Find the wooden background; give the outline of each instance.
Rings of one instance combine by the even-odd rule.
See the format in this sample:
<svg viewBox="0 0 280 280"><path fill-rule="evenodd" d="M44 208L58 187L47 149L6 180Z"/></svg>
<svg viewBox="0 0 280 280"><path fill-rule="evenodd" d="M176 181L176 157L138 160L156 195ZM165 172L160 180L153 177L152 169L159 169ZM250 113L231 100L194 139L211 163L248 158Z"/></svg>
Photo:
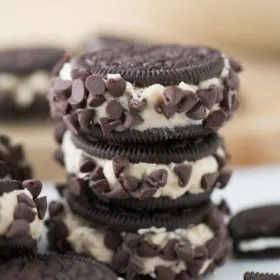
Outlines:
<svg viewBox="0 0 280 280"><path fill-rule="evenodd" d="M243 62L245 70L241 75L242 89L240 95L242 102L242 106L234 121L225 127L222 131L233 157L233 165L276 163L280 161L280 150L278 146L280 142L280 61L279 57L280 43L280 18L278 14L280 7L280 1L270 0L237 0L233 1L217 0L210 1L196 0L159 1L153 0L132 1L126 0L109 0L105 1L95 0L42 1L28 0L23 1L11 0L0 0L1 4L0 21L0 43L3 48L12 46L32 44L52 44L64 46L70 49L75 49L88 34L104 31L145 40L161 42L196 43L217 46L226 53L234 56ZM55 147L48 121L40 121L40 123L26 123L14 124L0 123L0 132L8 134L25 144L28 156L35 165L37 178L44 179L58 179L63 178L63 173L52 160L52 152Z"/></svg>

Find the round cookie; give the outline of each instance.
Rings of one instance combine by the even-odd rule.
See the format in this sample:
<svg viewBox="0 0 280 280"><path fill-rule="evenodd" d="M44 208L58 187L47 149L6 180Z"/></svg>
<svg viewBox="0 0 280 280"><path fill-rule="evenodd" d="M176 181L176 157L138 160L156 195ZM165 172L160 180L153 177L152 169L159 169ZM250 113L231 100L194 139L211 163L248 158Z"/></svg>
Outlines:
<svg viewBox="0 0 280 280"><path fill-rule="evenodd" d="M88 136L97 139L108 139L119 142L136 143L144 142L149 143L163 141L170 139L180 139L208 134L212 131L216 131L228 121L238 107L236 95L239 88L239 80L237 74L241 68L217 50L204 47L169 45L148 46L135 44L125 49L119 48L103 49L97 52L88 53L65 63L57 73L57 78L53 80L49 96L52 118L57 119L63 119L65 125L75 133Z"/></svg>
<svg viewBox="0 0 280 280"><path fill-rule="evenodd" d="M69 175L68 179L69 190L76 195L84 195L90 199L96 196L104 201L139 210L144 209L162 209L188 207L206 201L215 187L224 187L230 179L231 172L223 168L228 160L228 156L219 137L215 133L202 138L190 139L182 141L166 142L155 145L138 144L137 146L125 146L102 143L90 143L81 137L74 136L68 130L64 135L62 144L55 154L58 162L62 164Z"/></svg>
<svg viewBox="0 0 280 280"><path fill-rule="evenodd" d="M93 208L86 208L84 202L73 199L85 210L78 213L86 216L79 216L75 208L75 213L66 206L58 202L51 202L50 207L50 219L48 223L51 249L61 252L73 252L89 256L110 266L115 272L129 280L135 279L163 279L160 275L164 271L169 275L169 279L179 279L179 275L186 275L187 279L195 279L209 271L213 271L216 266L221 264L227 255L228 243L226 228L223 222L222 214L212 205L206 205L190 210L182 211L167 215L162 213L147 213L141 216L135 215L135 224L132 220L133 213L118 210L104 206L103 210L100 207L98 215ZM74 210L73 201L68 200L71 209ZM104 216L100 213L106 208L108 212ZM177 222L172 221L177 213ZM137 278L142 275L149 278ZM102 219L96 219L99 214Z"/></svg>
<svg viewBox="0 0 280 280"><path fill-rule="evenodd" d="M26 160L26 159L22 145L12 141L8 136L4 135L0 135L0 179L6 178L7 179L12 179L21 181L32 178L32 169Z"/></svg>
<svg viewBox="0 0 280 280"><path fill-rule="evenodd" d="M74 256L51 254L44 255L38 255L33 258L16 258L4 263L0 263L0 275L5 275L6 278L0 278L3 279L15 280L20 279L32 279L41 280L72 279L87 280L91 279L98 280L117 280L117 276L105 266L101 264L85 258Z"/></svg>
<svg viewBox="0 0 280 280"><path fill-rule="evenodd" d="M48 107L48 103L45 96L49 89L49 77L52 69L59 60L64 55L64 50L58 48L48 47L40 47L36 48L21 48L5 50L0 51L0 118L7 118L12 120L20 117L24 118L34 116L47 116L49 110Z"/></svg>
<svg viewBox="0 0 280 280"><path fill-rule="evenodd" d="M37 242L40 238L43 231L43 219L46 213L47 203L46 197L39 197L43 185L39 181L33 180L27 180L22 182L11 180L0 179L0 256L0 260L6 260L12 257L33 255L37 253Z"/></svg>

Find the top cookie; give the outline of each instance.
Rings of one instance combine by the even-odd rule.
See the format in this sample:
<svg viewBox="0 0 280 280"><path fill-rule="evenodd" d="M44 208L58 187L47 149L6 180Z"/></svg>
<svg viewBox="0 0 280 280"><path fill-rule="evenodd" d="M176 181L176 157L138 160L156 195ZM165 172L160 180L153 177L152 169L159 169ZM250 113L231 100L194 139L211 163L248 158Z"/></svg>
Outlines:
<svg viewBox="0 0 280 280"><path fill-rule="evenodd" d="M212 131L216 131L230 119L238 106L236 95L239 85L237 74L241 69L240 65L234 61L227 58L217 50L204 47L169 45L158 45L150 46L138 44L132 44L126 48L110 48L103 49L98 52L88 53L64 64L59 72L59 77L53 81L49 97L52 116L56 119L63 118L66 126L74 132L79 134L90 135L98 139L108 138L120 142L153 142L204 135Z"/></svg>

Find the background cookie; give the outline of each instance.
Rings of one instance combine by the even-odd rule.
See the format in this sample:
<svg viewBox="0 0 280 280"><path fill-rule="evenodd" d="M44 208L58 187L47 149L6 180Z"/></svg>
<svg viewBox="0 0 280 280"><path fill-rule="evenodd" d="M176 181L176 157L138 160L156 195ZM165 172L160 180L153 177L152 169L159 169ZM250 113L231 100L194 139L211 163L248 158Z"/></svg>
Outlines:
<svg viewBox="0 0 280 280"><path fill-rule="evenodd" d="M238 107L236 93L239 87L239 80L237 74L241 68L216 50L208 48L172 45L153 46L137 45L132 45L127 49L104 49L98 52L85 54L71 61L66 62L57 73L58 77L53 82L49 96L52 118L57 119L63 119L66 126L74 132L100 139L110 139L120 142L156 142L168 139L192 137L199 135L204 135L212 131L216 131L232 117L233 113Z"/></svg>
<svg viewBox="0 0 280 280"><path fill-rule="evenodd" d="M17 256L29 256L37 253L37 242L40 238L43 231L43 219L46 213L47 203L46 197L39 197L43 185L39 181L33 180L27 180L22 182L11 180L0 179L0 256L0 260L5 260Z"/></svg>
<svg viewBox="0 0 280 280"><path fill-rule="evenodd" d="M32 178L32 168L26 160L24 150L21 144L12 141L8 136L4 135L0 135L0 179L3 178L12 179L21 181Z"/></svg>
<svg viewBox="0 0 280 280"><path fill-rule="evenodd" d="M47 93L49 85L49 76L52 69L62 56L63 56L64 50L50 47L24 48L5 50L0 51L0 117L5 118L13 119L16 117L24 117L38 115L47 115L48 111L48 107L45 95Z"/></svg>
<svg viewBox="0 0 280 280"><path fill-rule="evenodd" d="M60 279L77 279L84 280L88 279L103 280L117 280L117 276L106 267L98 263L85 258L72 256L49 254L47 255L38 255L34 258L30 259L26 258L19 258L13 259L8 262L2 263L0 265L0 274L2 280L30 279L42 280L47 279L51 280Z"/></svg>

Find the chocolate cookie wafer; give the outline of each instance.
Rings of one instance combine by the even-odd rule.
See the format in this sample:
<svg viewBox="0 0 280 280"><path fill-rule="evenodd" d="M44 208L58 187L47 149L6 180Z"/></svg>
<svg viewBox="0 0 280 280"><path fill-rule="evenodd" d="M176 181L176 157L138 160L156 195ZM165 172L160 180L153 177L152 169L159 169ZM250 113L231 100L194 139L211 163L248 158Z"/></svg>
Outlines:
<svg viewBox="0 0 280 280"><path fill-rule="evenodd" d="M34 180L27 180L22 182L11 180L0 179L0 256L0 260L5 260L17 256L28 255L26 256L34 255L37 251L37 243L43 231L43 219L46 211L47 205L46 197L39 197L42 187L41 182Z"/></svg>
<svg viewBox="0 0 280 280"><path fill-rule="evenodd" d="M18 143L12 141L8 136L4 135L0 135L0 179L6 178L7 179L12 179L21 181L32 178L32 171L31 167L26 160L24 152L23 146Z"/></svg>
<svg viewBox="0 0 280 280"><path fill-rule="evenodd" d="M177 217L171 213L165 214L158 212L150 213L140 216L131 212L127 212L112 208L97 201L100 206L94 207L72 197L68 202L71 209L66 205L53 201L50 206L49 235L53 249L65 252L65 247L79 254L85 254L108 265L120 275L129 280L135 279L141 275L158 279L162 279L159 275L165 271L173 279L182 275L189 276L185 279L195 279L209 270L213 270L225 257L228 246L226 229L223 223L223 216L213 205L209 204L193 209L179 212L175 210Z"/></svg>
<svg viewBox="0 0 280 280"><path fill-rule="evenodd" d="M21 48L5 50L0 51L0 118L18 119L20 117L25 118L28 116L37 116L42 115L47 116L49 110L47 101L45 97L49 87L49 76L52 69L62 56L64 52L62 49L49 47L40 47L36 48Z"/></svg>
<svg viewBox="0 0 280 280"><path fill-rule="evenodd" d="M137 209L160 209L187 207L198 204L209 199L211 193L215 187L224 187L230 179L231 172L224 168L228 160L228 156L223 146L222 140L215 134L182 141L171 141L152 145L140 144L136 146L116 145L104 143L92 143L81 137L76 136L67 131L64 135L62 144L55 154L59 162L63 164L69 176L69 190L77 195L83 190L84 195L90 197L96 196L101 200Z"/></svg>
<svg viewBox="0 0 280 280"><path fill-rule="evenodd" d="M238 102L236 96L239 86L239 82L237 74L242 68L239 64L225 56L217 50L205 47L169 45L148 46L144 45L132 45L124 50L120 48L103 49L97 52L85 54L75 59L66 62L57 73L57 78L53 81L49 96L52 118L63 118L67 127L75 133L99 139L110 139L115 142L128 143L149 143L163 141L170 139L180 139L208 134L212 131L216 131L228 121L238 107Z"/></svg>
<svg viewBox="0 0 280 280"><path fill-rule="evenodd" d="M246 272L244 275L244 276L243 280L280 280L280 276L279 274L265 273L250 272Z"/></svg>
<svg viewBox="0 0 280 280"><path fill-rule="evenodd" d="M36 280L55 280L59 279L72 280L70 279L88 280L92 279L97 280L117 280L117 276L105 266L89 259L75 256L52 254L48 254L44 255L38 255L33 258L16 258L4 263L0 263L0 276L2 280L15 280L20 279L25 280L29 279Z"/></svg>
<svg viewBox="0 0 280 280"><path fill-rule="evenodd" d="M280 256L280 221L279 217L280 205L268 205L249 209L242 211L234 216L231 220L228 226L230 234L233 240L233 251L235 256L241 258L272 258Z"/></svg>

